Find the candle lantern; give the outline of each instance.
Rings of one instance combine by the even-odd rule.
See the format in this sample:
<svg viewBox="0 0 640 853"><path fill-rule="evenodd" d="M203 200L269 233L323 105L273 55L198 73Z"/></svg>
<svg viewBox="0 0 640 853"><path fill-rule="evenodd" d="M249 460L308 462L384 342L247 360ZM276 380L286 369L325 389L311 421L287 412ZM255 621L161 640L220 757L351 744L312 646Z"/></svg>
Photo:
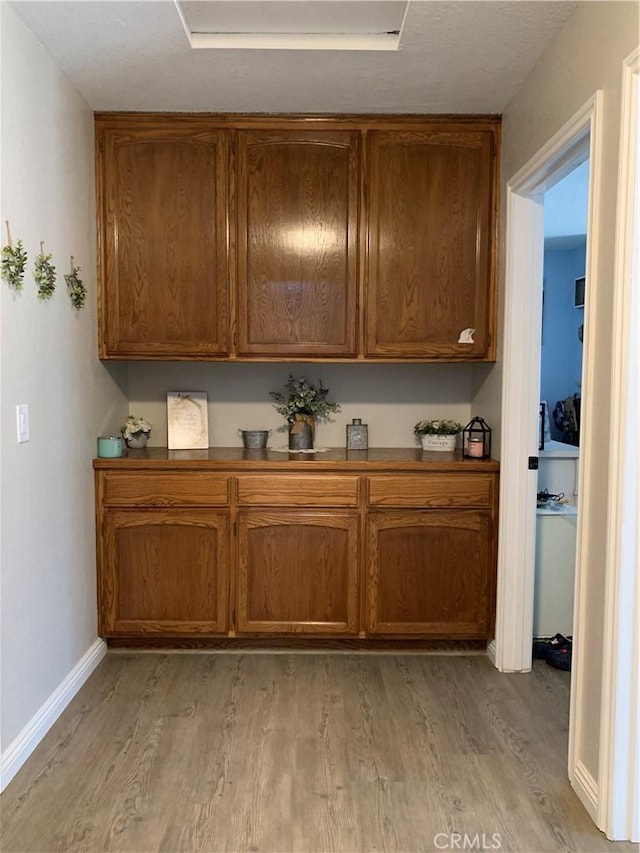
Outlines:
<svg viewBox="0 0 640 853"><path fill-rule="evenodd" d="M484 420L480 417L475 417L462 429L462 450L463 458L473 458L482 459L489 458L491 454L491 430Z"/></svg>

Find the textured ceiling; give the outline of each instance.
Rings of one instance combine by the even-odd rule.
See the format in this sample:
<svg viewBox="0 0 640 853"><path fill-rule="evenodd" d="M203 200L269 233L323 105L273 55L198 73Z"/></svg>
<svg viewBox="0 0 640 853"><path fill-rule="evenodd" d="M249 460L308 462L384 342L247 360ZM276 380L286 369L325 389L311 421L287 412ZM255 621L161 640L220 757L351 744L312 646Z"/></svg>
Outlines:
<svg viewBox="0 0 640 853"><path fill-rule="evenodd" d="M405 112L501 113L578 3L519 0L508 2L413 0L409 5L397 52L347 51L192 50L173 0L112 0L12 2L15 9L95 110L250 112Z"/></svg>

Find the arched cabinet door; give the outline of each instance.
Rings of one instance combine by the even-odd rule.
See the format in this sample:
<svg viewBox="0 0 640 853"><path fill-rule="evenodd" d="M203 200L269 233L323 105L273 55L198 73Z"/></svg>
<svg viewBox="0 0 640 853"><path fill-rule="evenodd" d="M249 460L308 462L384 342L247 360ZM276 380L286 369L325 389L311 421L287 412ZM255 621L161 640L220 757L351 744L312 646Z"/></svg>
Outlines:
<svg viewBox="0 0 640 853"><path fill-rule="evenodd" d="M487 510L439 510L370 512L367 521L366 563L367 577L367 632L379 635L415 635L446 638L488 639L492 636L495 590L495 567L491 513Z"/></svg>
<svg viewBox="0 0 640 853"><path fill-rule="evenodd" d="M224 634L228 626L228 590L229 524L228 512L205 509L171 508L107 508L104 513L102 546L99 564L99 629L102 637L135 636L207 635Z"/></svg>
<svg viewBox="0 0 640 853"><path fill-rule="evenodd" d="M358 543L359 518L356 511L332 510L308 511L278 508L271 511L243 510L238 515L237 632L315 634L356 634L358 629Z"/></svg>
<svg viewBox="0 0 640 853"><path fill-rule="evenodd" d="M359 217L359 165L360 135L359 131L291 130L239 130L236 135L236 231L235 235L238 321L238 356L304 357L309 356L345 357L356 356Z"/></svg>
<svg viewBox="0 0 640 853"><path fill-rule="evenodd" d="M368 134L368 248L366 281L367 303L365 357L370 358L410 358L432 360L483 360L492 357L494 343L491 338L495 308L495 248L494 244L496 179L496 130L435 127L431 129L372 131Z"/></svg>
<svg viewBox="0 0 640 853"><path fill-rule="evenodd" d="M101 283L100 350L101 358L190 358L224 356L229 352L229 318L227 224L229 151L227 131L210 128L198 121L135 122L105 118L96 120L98 167L98 210L101 237L100 256Z"/></svg>

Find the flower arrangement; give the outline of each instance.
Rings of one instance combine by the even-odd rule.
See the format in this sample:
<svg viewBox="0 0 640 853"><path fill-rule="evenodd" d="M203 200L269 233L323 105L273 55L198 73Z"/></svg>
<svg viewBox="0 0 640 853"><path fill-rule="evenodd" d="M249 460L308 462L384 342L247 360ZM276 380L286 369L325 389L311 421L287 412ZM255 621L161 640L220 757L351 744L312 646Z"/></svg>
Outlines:
<svg viewBox="0 0 640 853"><path fill-rule="evenodd" d="M296 419L296 415L301 415L320 418L325 418L331 413L340 411L340 404L326 399L329 392L320 379L317 386L311 383L306 378L296 378L290 373L284 391L270 391L269 395L273 398L276 410L290 422Z"/></svg>
<svg viewBox="0 0 640 853"><path fill-rule="evenodd" d="M121 432L126 442L132 439L140 438L143 435L148 437L149 434L152 428L151 424L143 418L129 415L125 423L121 428Z"/></svg>
<svg viewBox="0 0 640 853"><path fill-rule="evenodd" d="M456 435L462 431L463 427L461 423L452 420L444 419L439 419L435 420L423 420L418 422L414 427L414 433L417 435Z"/></svg>

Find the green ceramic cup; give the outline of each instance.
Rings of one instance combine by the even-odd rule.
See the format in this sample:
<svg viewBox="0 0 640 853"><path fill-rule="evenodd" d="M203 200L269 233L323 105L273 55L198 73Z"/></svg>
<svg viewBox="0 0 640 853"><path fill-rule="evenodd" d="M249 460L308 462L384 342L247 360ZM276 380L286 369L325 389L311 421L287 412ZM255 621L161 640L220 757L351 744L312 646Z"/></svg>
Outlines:
<svg viewBox="0 0 640 853"><path fill-rule="evenodd" d="M114 458L122 456L123 450L123 441L122 437L116 436L102 436L97 438L97 456L101 458Z"/></svg>

